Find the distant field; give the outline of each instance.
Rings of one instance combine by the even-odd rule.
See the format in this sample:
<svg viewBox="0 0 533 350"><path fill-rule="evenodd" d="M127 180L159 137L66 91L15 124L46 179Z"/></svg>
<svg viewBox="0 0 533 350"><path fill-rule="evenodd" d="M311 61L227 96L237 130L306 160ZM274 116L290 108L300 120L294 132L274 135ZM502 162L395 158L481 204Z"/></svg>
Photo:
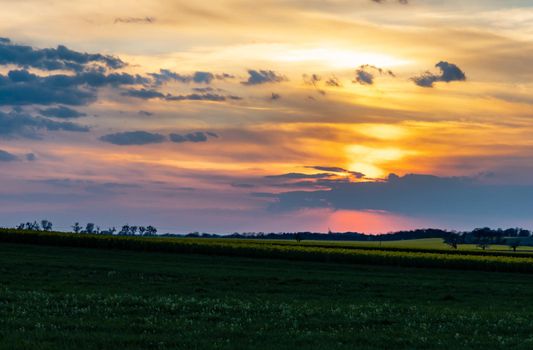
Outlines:
<svg viewBox="0 0 533 350"><path fill-rule="evenodd" d="M344 349L532 349L533 343L533 279L523 274L401 268L390 266L373 266L186 254L175 254L0 243L0 349L20 350L87 349L259 349L311 349L315 350Z"/></svg>
<svg viewBox="0 0 533 350"><path fill-rule="evenodd" d="M115 236L5 230L0 230L0 242L40 244L44 245L115 249L157 252L216 255L323 262L376 265L389 265L411 267L458 269L533 273L533 252L523 251L515 253L509 250L495 249L484 251L477 249L454 250L450 248L435 248L431 246L437 242L404 241L414 246L403 246L399 243L387 242L388 246L381 246L367 242L344 242L306 241L302 242L278 240L176 238Z"/></svg>
<svg viewBox="0 0 533 350"><path fill-rule="evenodd" d="M398 248L428 249L451 250L450 246L444 243L442 239L438 238L431 238L427 239L402 240L394 241L385 241L381 242L373 241L344 241L340 242L330 241L324 241L322 242L335 243L343 245L352 245L365 247ZM508 252L511 250L509 246L503 245L491 245L487 250L488 253L493 252ZM481 249L474 244L460 244L457 250L474 251L480 251ZM529 252L533 253L533 247L529 246L519 246L517 252ZM304 244L319 244L323 241L303 241Z"/></svg>

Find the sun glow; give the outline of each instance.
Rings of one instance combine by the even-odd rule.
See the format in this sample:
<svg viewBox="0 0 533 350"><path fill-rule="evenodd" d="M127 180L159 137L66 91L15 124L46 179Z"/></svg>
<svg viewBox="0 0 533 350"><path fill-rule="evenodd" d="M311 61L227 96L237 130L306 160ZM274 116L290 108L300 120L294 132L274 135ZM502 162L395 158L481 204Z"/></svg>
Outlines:
<svg viewBox="0 0 533 350"><path fill-rule="evenodd" d="M387 124L360 124L353 127L355 131L363 135L382 140L396 140L404 138L409 135L409 131L406 128L399 125Z"/></svg>
<svg viewBox="0 0 533 350"><path fill-rule="evenodd" d="M404 157L413 153L413 151L409 151L397 148L388 148L378 149L360 145L351 145L346 147L346 153L349 159L355 159L347 166L350 170L364 173L368 178L379 178L385 176L386 172L381 166L389 162L401 160Z"/></svg>
<svg viewBox="0 0 533 350"><path fill-rule="evenodd" d="M409 61L388 55L376 53L362 52L332 48L312 48L308 49L294 49L281 52L274 56L274 59L283 62L293 62L298 63L303 62L315 64L321 64L333 69L343 69L352 68L366 64L370 64L382 67L393 67L408 64Z"/></svg>

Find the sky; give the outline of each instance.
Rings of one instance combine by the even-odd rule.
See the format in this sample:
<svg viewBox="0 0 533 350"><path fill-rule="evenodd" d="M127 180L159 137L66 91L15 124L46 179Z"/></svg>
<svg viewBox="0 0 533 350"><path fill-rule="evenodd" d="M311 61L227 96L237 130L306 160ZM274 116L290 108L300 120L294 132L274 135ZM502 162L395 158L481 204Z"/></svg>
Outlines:
<svg viewBox="0 0 533 350"><path fill-rule="evenodd" d="M376 233L428 227L461 230L484 226L533 228L533 123L533 1L341 0L224 0L195 2L176 0L81 1L75 0L0 0L0 161L0 226L13 226L23 222L49 218L58 229L68 230L74 222L93 222L102 228L124 225L155 225L161 232L184 233L197 231L214 233L310 231L353 231Z"/></svg>

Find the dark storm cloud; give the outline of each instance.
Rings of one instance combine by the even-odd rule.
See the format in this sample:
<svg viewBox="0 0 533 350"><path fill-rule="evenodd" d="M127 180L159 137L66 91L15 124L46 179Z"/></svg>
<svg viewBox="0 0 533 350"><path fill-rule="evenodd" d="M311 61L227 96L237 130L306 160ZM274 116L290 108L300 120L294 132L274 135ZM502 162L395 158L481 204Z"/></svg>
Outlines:
<svg viewBox="0 0 533 350"><path fill-rule="evenodd" d="M44 70L69 70L78 72L86 69L88 65L95 63L102 64L108 68L115 69L122 68L127 65L123 61L116 57L102 54L90 54L75 51L61 45L56 48L38 49L28 46L15 44L10 39L4 38L0 38L0 65L12 64L21 67L32 67Z"/></svg>
<svg viewBox="0 0 533 350"><path fill-rule="evenodd" d="M60 122L47 119L48 118L35 117L21 111L15 111L17 110L6 113L4 112L0 112L0 137L21 137L39 139L40 137L39 130L57 131L60 130L74 132L88 132L89 128L85 126L69 122Z"/></svg>
<svg viewBox="0 0 533 350"><path fill-rule="evenodd" d="M115 18L114 22L115 24L119 23L134 24L150 24L155 22L157 20L153 17L147 17L119 17Z"/></svg>
<svg viewBox="0 0 533 350"><path fill-rule="evenodd" d="M411 78L417 86L432 88L436 82L444 82L448 83L454 81L466 81L466 75L457 65L449 63L445 61L441 61L434 66L440 70L440 74L437 75L431 72L427 72L419 76Z"/></svg>
<svg viewBox="0 0 533 350"><path fill-rule="evenodd" d="M57 106L59 107L54 107L41 110L38 112L43 116L55 118L66 119L78 118L86 116L86 114L70 108L63 106Z"/></svg>
<svg viewBox="0 0 533 350"><path fill-rule="evenodd" d="M129 145L143 145L159 143L165 142L166 138L164 135L157 133L152 133L144 131L132 131L130 132L121 132L105 135L99 138L102 141L107 142L112 144L124 146Z"/></svg>
<svg viewBox="0 0 533 350"><path fill-rule="evenodd" d="M354 83L358 83L362 85L374 85L375 74L382 75L387 75L395 78L395 74L391 71L374 66L370 65L362 65L356 70L355 74L356 74L355 78Z"/></svg>
<svg viewBox="0 0 533 350"><path fill-rule="evenodd" d="M324 208L356 210L376 210L415 216L441 216L455 215L459 216L478 215L495 215L499 217L521 217L530 216L530 209L533 205L533 186L507 185L496 185L484 184L475 178L457 177L442 177L412 174L401 177L391 174L387 180L372 182L357 182L331 183L328 190L306 192L300 191L287 192L276 195L277 201L272 204L272 209L284 211L306 208Z"/></svg>
<svg viewBox="0 0 533 350"><path fill-rule="evenodd" d="M271 70L248 70L249 77L246 81L240 82L244 85L256 85L268 83L277 83L282 82L287 80L287 78Z"/></svg>
<svg viewBox="0 0 533 350"><path fill-rule="evenodd" d="M204 142L208 141L209 137L213 137L217 138L218 136L217 134L210 132L192 132L194 133L181 134L173 133L169 135L170 140L175 143L194 142L192 143Z"/></svg>
<svg viewBox="0 0 533 350"><path fill-rule="evenodd" d="M9 162L19 160L19 158L15 155L6 151L0 149L0 162Z"/></svg>
<svg viewBox="0 0 533 350"><path fill-rule="evenodd" d="M63 74L44 76L39 76L26 70L12 70L6 75L0 75L0 105L22 105L37 104L46 105L53 104L76 105L86 105L93 102L97 99L97 93L96 88L107 86L117 87L123 85L133 85L146 83L146 79L140 76L121 73L106 74L96 71L84 72L73 75L63 75Z"/></svg>

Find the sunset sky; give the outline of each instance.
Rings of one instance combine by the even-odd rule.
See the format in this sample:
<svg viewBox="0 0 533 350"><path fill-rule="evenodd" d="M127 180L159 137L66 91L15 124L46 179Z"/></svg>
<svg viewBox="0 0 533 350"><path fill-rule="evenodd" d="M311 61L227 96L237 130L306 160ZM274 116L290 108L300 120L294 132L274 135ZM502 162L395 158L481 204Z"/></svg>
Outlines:
<svg viewBox="0 0 533 350"><path fill-rule="evenodd" d="M0 226L11 226L23 221L50 219L58 229L67 229L75 222L94 222L103 228L125 224L154 225L162 232L321 231L361 231L371 233L426 227L469 229L480 226L533 228L533 1L341 0L222 0L212 1L150 0L85 1L69 0L0 0L0 151Z"/></svg>

